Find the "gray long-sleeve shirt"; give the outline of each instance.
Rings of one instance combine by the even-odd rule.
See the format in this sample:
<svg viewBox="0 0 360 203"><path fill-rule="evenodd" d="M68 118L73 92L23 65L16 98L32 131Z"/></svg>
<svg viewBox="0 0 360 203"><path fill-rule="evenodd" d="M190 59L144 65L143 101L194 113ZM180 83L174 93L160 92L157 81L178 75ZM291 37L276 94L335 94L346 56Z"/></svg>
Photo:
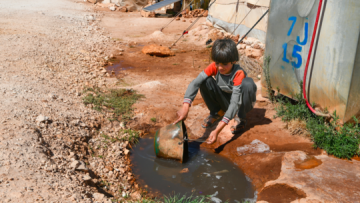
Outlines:
<svg viewBox="0 0 360 203"><path fill-rule="evenodd" d="M214 76L218 86L222 89L221 90L227 93L231 93L230 104L222 120L223 122L227 123L234 117L237 112L239 107L242 103L242 99L241 86L242 79L246 77L246 73L238 64L234 64L230 73L226 75L220 74L216 67L215 63L212 63L193 80L189 85L186 91L184 98L184 102L191 104L196 96L201 84L209 77Z"/></svg>

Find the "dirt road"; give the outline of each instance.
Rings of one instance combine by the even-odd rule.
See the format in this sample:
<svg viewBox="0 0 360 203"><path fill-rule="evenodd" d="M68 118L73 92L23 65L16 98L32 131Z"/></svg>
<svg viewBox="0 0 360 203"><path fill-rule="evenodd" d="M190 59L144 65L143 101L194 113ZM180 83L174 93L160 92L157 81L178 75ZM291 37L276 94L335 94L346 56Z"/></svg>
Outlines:
<svg viewBox="0 0 360 203"><path fill-rule="evenodd" d="M96 75L88 73L91 62L100 61L106 54L105 46L109 43L109 38L102 35L102 30L97 27L96 14L90 11L79 1L58 0L52 1L37 0L33 1L22 0L18 1L5 0L0 2L0 104L0 195L1 202L90 202L93 192L77 178L75 171L70 170L70 164L76 159L81 158L78 152L74 153L76 146L76 138L84 136L91 137L93 128L89 127L72 126L70 122L75 120L81 122L91 117L95 119L98 114L85 108L81 101L82 89L87 80L91 83L103 83L102 74ZM61 136L70 136L68 142Z"/></svg>

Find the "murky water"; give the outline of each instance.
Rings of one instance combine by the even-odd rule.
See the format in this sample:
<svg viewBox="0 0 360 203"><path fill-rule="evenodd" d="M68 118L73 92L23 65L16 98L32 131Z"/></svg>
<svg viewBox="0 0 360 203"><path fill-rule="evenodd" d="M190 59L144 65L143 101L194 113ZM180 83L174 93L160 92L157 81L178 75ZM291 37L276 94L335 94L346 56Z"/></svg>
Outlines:
<svg viewBox="0 0 360 203"><path fill-rule="evenodd" d="M299 170L311 169L316 167L322 164L322 161L312 156L311 156L306 159L302 161L296 161L294 162L295 166L296 169Z"/></svg>
<svg viewBox="0 0 360 203"><path fill-rule="evenodd" d="M182 164L174 160L168 160L155 157L153 139L149 138L143 138L135 147L131 152L132 166L133 172L143 187L147 185L149 190L154 193L158 192L164 195L178 194L199 195L211 195L216 194L213 199L217 198L223 201L229 200L229 202L241 202L245 199L254 199L254 190L252 184L239 168L228 160L210 151L198 148L200 143L193 142L189 143L189 157L187 162Z"/></svg>
<svg viewBox="0 0 360 203"><path fill-rule="evenodd" d="M124 64L124 61L120 61L110 66L106 67L106 69L110 75L114 74L117 75L122 71L134 68L131 66L127 66L129 65Z"/></svg>

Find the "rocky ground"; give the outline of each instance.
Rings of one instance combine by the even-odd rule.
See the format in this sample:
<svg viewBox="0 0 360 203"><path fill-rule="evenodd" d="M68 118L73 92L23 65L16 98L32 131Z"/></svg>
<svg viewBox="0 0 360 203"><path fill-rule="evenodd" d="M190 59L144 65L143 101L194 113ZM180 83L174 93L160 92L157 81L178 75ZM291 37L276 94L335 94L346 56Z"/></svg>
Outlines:
<svg viewBox="0 0 360 203"><path fill-rule="evenodd" d="M43 1L39 0L30 2L25 1L1 1L0 6L0 52L0 103L1 121L0 130L0 195L1 201L8 202L84 202L105 201L110 196L139 198L139 193L133 193L133 184L128 184L132 178L126 157L129 152L127 148L130 143L126 142L109 143L101 149L104 138L99 135L107 133L110 137L112 131L125 127L119 123L107 127L110 122L102 115L84 106L81 100L84 86L98 86L111 85L113 81L106 81L106 71L102 68L111 56L111 49L120 49L124 44L112 41L98 25L100 15L91 11L80 1L59 0L55 1ZM91 157L92 148L97 157ZM116 189L112 184L116 181Z"/></svg>

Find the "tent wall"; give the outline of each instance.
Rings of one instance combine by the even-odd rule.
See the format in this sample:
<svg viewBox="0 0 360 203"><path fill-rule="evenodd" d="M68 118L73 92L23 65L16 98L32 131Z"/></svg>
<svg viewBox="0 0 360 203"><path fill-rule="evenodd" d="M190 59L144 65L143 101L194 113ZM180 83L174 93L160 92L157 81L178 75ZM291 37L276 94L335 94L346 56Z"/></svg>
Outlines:
<svg viewBox="0 0 360 203"><path fill-rule="evenodd" d="M230 33L234 32L235 35L239 34L241 36L245 34L256 22L266 11L269 8L270 0L216 0L214 4L210 7L208 16L207 20L211 22L215 27L220 28ZM258 38L261 42L265 43L267 26L268 17L266 15L263 19L248 36ZM245 19L239 26L240 21L241 22L251 9L253 9ZM238 11L236 12L237 3L238 5ZM210 4L213 2L211 0Z"/></svg>

